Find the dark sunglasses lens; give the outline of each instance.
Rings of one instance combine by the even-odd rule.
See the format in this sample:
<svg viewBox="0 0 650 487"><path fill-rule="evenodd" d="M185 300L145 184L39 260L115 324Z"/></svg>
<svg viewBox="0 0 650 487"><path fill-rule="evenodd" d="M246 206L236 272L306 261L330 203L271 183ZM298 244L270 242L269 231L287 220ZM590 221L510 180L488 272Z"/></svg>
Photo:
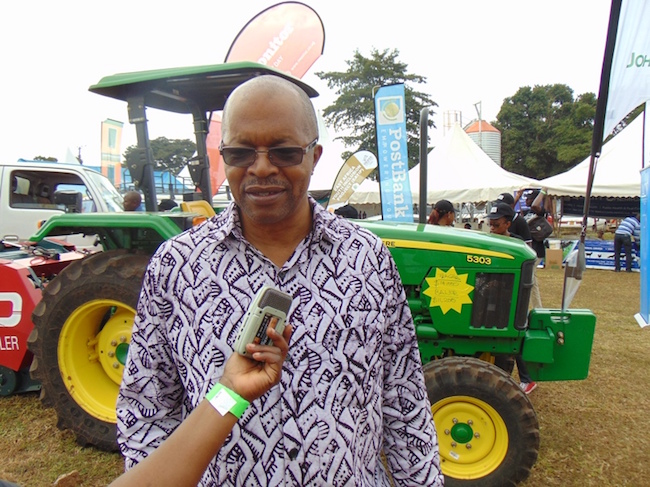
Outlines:
<svg viewBox="0 0 650 487"><path fill-rule="evenodd" d="M272 163L277 166L289 166L301 164L304 154L303 149L299 147L280 147L269 149L269 157Z"/></svg>
<svg viewBox="0 0 650 487"><path fill-rule="evenodd" d="M222 153L225 163L229 165L239 167L251 165L254 161L256 153L254 149L250 148L223 148Z"/></svg>

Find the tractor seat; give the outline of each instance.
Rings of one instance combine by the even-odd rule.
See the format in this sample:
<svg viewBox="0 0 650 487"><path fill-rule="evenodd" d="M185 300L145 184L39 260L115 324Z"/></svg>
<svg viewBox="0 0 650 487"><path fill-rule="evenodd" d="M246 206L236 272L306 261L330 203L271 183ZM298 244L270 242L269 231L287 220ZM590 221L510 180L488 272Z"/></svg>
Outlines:
<svg viewBox="0 0 650 487"><path fill-rule="evenodd" d="M196 200L194 201L184 201L180 203L181 211L186 212L196 213L207 218L210 218L216 215L214 208L205 200Z"/></svg>

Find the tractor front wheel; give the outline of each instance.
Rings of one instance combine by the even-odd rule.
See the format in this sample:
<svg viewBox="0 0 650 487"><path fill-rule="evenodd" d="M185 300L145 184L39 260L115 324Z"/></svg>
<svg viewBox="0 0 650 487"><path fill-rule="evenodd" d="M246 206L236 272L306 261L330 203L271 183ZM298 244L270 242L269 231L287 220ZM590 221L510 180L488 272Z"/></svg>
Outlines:
<svg viewBox="0 0 650 487"><path fill-rule="evenodd" d="M125 251L111 251L96 254L70 264L45 289L43 297L33 312L34 328L28 341L34 357L30 371L33 377L42 383L41 402L57 411L59 429L72 429L80 446L91 445L107 451L116 451L116 400L129 346L135 310L141 287L142 278L149 259L148 255L129 253Z"/></svg>
<svg viewBox="0 0 650 487"><path fill-rule="evenodd" d="M441 465L447 487L514 486L527 478L538 456L539 442L539 428L535 412L528 398L511 377L498 367L475 358L461 357L449 357L429 362L424 368L425 380L439 442Z"/></svg>

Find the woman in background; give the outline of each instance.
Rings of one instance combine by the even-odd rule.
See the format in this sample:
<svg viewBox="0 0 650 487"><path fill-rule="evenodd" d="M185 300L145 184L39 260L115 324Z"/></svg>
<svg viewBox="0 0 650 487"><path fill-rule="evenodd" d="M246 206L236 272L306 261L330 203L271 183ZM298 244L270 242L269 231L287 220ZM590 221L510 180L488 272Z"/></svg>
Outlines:
<svg viewBox="0 0 650 487"><path fill-rule="evenodd" d="M447 200L439 200L434 206L428 218L427 223L442 226L453 226L455 219L455 210L453 204Z"/></svg>

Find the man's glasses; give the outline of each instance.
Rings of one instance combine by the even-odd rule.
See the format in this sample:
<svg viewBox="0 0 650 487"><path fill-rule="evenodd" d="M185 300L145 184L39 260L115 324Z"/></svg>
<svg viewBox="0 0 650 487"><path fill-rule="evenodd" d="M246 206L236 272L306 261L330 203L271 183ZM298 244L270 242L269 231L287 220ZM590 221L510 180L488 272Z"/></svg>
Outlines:
<svg viewBox="0 0 650 487"><path fill-rule="evenodd" d="M317 145L318 137L304 148L299 146L286 146L272 147L266 150L259 150L249 147L225 146L222 140L219 149L225 163L230 166L243 168L252 166L256 161L258 154L267 154L270 163L278 167L284 167L293 166L301 164L305 155Z"/></svg>

